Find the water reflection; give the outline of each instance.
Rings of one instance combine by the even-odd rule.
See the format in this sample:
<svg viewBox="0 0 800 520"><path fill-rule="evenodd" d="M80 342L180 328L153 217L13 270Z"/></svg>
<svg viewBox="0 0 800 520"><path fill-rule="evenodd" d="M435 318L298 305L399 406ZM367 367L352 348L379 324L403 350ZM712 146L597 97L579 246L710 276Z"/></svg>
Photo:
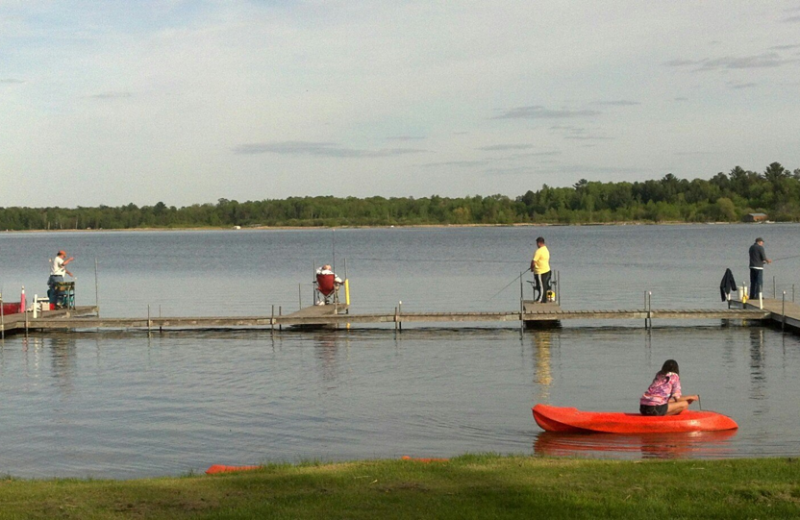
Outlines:
<svg viewBox="0 0 800 520"><path fill-rule="evenodd" d="M566 433L542 432L536 438L533 445L534 452L538 455L557 456L583 456L590 455L600 457L640 457L646 459L656 459L703 458L725 458L733 455L734 451L730 441L736 435L737 430L717 432L696 432L672 434L627 435L596 433Z"/></svg>
<svg viewBox="0 0 800 520"><path fill-rule="evenodd" d="M51 371L54 383L63 392L68 393L73 390L73 378L78 374L77 351L76 339L66 335L60 335L44 339L45 345L50 350L51 366Z"/></svg>
<svg viewBox="0 0 800 520"><path fill-rule="evenodd" d="M314 348L315 356L320 362L323 382L336 382L338 375L338 357L339 343L344 343L345 348L348 346L346 336L344 340L341 334L336 331L319 332L314 339Z"/></svg>
<svg viewBox="0 0 800 520"><path fill-rule="evenodd" d="M550 386L552 385L553 379L551 368L551 348L553 339L551 331L545 330L537 331L533 336L534 350L535 355L534 376L534 380L535 386L538 390L538 398L546 401L550 394Z"/></svg>
<svg viewBox="0 0 800 520"><path fill-rule="evenodd" d="M763 400L766 396L765 390L767 385L766 372L766 355L764 345L764 328L758 328L749 330L750 340L750 380L751 384L750 391L750 398L756 400Z"/></svg>

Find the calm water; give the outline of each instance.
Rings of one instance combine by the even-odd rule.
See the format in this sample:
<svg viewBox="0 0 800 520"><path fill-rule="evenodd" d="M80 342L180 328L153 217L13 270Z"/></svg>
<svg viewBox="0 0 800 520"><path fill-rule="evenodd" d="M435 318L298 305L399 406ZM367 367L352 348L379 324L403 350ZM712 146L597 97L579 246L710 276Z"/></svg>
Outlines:
<svg viewBox="0 0 800 520"><path fill-rule="evenodd" d="M125 478L201 471L214 463L241 464L273 461L413 456L452 456L466 451L623 457L725 457L797 455L800 450L800 417L795 399L800 390L798 337L759 327L722 327L716 322L657 328L649 335L635 323L565 323L564 329L522 333L512 325L479 324L479 328L408 328L398 335L387 329L358 328L348 332L194 332L157 335L110 333L57 334L7 338L0 346L0 437L0 472L23 477L78 476ZM46 292L47 258L61 247L77 258L71 269L78 277L78 304L93 304L97 293L104 316L142 316L148 313L168 315L268 315L273 304L288 313L310 302L312 266L335 259L337 271L351 279L354 312L392 309L401 299L405 310L478 310L518 308L519 285L514 278L527 267L536 235L545 235L562 279L561 295L564 308L633 308L642 306L643 290L653 291L653 307L720 308L718 285L725 268L730 266L740 284L746 275L746 251L756 235L765 237L768 256L778 260L766 271L767 293L790 291L797 280L797 225L736 226L662 226L264 231L0 234L0 283L8 296L24 285L29 295ZM668 356L680 361L684 391L702 395L702 407L733 415L741 427L734 435L650 437L544 435L532 420L530 408L536 401L596 410L636 410L638 396Z"/></svg>

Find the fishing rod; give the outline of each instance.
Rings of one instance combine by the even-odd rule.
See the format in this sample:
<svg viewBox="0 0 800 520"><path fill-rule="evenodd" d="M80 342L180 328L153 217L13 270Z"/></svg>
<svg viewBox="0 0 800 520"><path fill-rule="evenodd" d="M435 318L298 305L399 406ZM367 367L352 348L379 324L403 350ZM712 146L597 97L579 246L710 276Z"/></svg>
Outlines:
<svg viewBox="0 0 800 520"><path fill-rule="evenodd" d="M493 299L514 283L530 270L531 270L530 267L524 271L517 276L510 282L499 291L493 295L493 296L486 300L487 302L492 300Z"/></svg>
<svg viewBox="0 0 800 520"><path fill-rule="evenodd" d="M772 262L789 259L800 258L800 255L795 255L791 256L777 258L772 260Z"/></svg>

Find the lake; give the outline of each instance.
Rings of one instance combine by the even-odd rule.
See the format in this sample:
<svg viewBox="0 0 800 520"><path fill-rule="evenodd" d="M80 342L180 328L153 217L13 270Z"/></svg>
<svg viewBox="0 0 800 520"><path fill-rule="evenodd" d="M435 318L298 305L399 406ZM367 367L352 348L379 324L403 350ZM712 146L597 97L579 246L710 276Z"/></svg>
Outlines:
<svg viewBox="0 0 800 520"><path fill-rule="evenodd" d="M135 333L113 332L9 336L0 346L0 391L2 398L0 470L17 477L95 477L130 478L203 471L211 464L248 464L274 461L341 460L410 455L446 457L470 451L624 458L794 456L800 447L796 396L800 390L798 336L763 327L724 326L712 321L659 324L649 333L634 322L565 322L561 330L521 332L515 324L406 326L400 335L386 327L357 327L349 331L269 331ZM740 286L747 276L747 247L760 235L774 263L765 271L765 292L791 295L796 280L798 224L765 225L619 226L116 232L0 233L0 286L12 301L23 284L29 296L45 293L49 258L62 248L74 257L78 305L99 303L104 316L166 315L269 315L272 305L286 313L311 303L313 267L328 262L351 280L352 312L391 311L400 300L405 311L515 310L519 305L519 273L527 269L537 235L547 237L564 309L641 308L644 291L652 291L653 308L721 308L718 285L726 267L731 267ZM666 358L679 360L684 392L701 394L701 407L734 416L741 428L732 434L659 437L545 435L534 423L529 409L537 402L595 410L636 411L639 397Z"/></svg>

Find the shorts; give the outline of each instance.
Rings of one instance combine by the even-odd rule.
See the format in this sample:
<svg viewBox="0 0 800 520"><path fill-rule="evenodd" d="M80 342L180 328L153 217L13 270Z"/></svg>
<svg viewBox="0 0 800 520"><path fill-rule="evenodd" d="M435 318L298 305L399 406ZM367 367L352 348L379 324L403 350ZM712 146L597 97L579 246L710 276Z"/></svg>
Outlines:
<svg viewBox="0 0 800 520"><path fill-rule="evenodd" d="M666 416L668 409L668 405L667 403L655 406L651 405L640 405L640 411L641 415L648 416Z"/></svg>

